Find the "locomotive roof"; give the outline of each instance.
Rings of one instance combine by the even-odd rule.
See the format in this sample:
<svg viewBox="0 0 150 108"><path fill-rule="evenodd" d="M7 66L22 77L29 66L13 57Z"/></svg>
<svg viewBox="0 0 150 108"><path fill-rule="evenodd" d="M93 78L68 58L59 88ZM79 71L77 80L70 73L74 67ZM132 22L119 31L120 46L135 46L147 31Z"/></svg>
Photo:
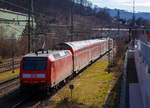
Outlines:
<svg viewBox="0 0 150 108"><path fill-rule="evenodd" d="M49 50L47 54L47 51L44 51L42 54L42 51L38 52L38 54L34 53L30 53L25 55L24 57L46 57L53 56L54 59L56 59L60 58L64 56L71 55L71 52L68 50L55 50L57 51L53 50Z"/></svg>

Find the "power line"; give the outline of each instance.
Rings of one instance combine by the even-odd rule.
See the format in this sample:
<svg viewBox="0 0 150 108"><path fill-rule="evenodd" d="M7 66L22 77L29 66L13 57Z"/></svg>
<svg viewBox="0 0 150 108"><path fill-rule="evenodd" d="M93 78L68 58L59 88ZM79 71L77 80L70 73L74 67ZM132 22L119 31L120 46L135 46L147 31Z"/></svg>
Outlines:
<svg viewBox="0 0 150 108"><path fill-rule="evenodd" d="M0 0L0 1L8 4L17 8L19 8L25 10L26 12L30 11L26 8L15 4L14 3L2 0ZM48 15L38 12L34 12L32 13L31 11L32 14L41 15L49 17Z"/></svg>
<svg viewBox="0 0 150 108"><path fill-rule="evenodd" d="M26 11L28 11L28 9L23 7L10 2L6 1L7 0L3 1L5 0L0 0L0 1L8 4L15 7L22 9Z"/></svg>
<svg viewBox="0 0 150 108"><path fill-rule="evenodd" d="M0 19L0 22L27 22L29 20L11 20L3 19L5 20L1 19L3 20Z"/></svg>

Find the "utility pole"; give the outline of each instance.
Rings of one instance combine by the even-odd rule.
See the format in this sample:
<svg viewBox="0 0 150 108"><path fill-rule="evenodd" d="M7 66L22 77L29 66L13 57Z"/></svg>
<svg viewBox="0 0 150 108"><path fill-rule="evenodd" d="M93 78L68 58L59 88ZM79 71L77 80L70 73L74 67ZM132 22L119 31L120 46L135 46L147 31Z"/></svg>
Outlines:
<svg viewBox="0 0 150 108"><path fill-rule="evenodd" d="M34 27L34 14L33 16L34 11L33 0L31 0L31 7L32 15L31 13L32 21L32 30Z"/></svg>
<svg viewBox="0 0 150 108"><path fill-rule="evenodd" d="M135 28L135 0L133 0L133 13L131 26L132 30ZM135 38L135 31L133 31L132 34L132 39Z"/></svg>
<svg viewBox="0 0 150 108"><path fill-rule="evenodd" d="M80 16L82 14L82 10L83 0L80 0Z"/></svg>
<svg viewBox="0 0 150 108"><path fill-rule="evenodd" d="M28 0L28 53L30 53L30 49L31 45L30 47L31 37L31 29L30 24L31 20L30 22L31 17L31 13L32 1L30 0Z"/></svg>
<svg viewBox="0 0 150 108"><path fill-rule="evenodd" d="M74 29L74 0L72 0L71 13L71 41L73 41L73 37Z"/></svg>
<svg viewBox="0 0 150 108"><path fill-rule="evenodd" d="M108 32L108 65L109 63L108 68L108 73L112 72L110 70L110 68L112 64L110 63L112 63L111 60L111 49L110 36L110 29Z"/></svg>
<svg viewBox="0 0 150 108"><path fill-rule="evenodd" d="M132 27L134 28L135 24L135 0L133 0L133 11L132 22L133 20L132 25L133 23Z"/></svg>
<svg viewBox="0 0 150 108"><path fill-rule="evenodd" d="M33 16L34 9L33 4L33 0L31 0L31 6L32 16L31 14L32 20L32 36L31 34L32 38L32 41L31 39L32 45L32 50L33 52L35 48L34 47L34 38L33 40L34 36L34 14Z"/></svg>
<svg viewBox="0 0 150 108"><path fill-rule="evenodd" d="M118 27L118 37L120 34L120 13L119 9L117 15Z"/></svg>

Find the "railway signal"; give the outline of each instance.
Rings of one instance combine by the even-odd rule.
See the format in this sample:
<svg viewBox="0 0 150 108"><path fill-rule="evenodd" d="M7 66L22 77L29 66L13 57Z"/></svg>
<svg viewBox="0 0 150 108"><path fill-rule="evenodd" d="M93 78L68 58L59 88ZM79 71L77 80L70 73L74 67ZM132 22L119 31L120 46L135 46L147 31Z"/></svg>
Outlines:
<svg viewBox="0 0 150 108"><path fill-rule="evenodd" d="M71 100L72 98L72 92L74 88L74 85L73 84L69 85L69 86L71 93Z"/></svg>

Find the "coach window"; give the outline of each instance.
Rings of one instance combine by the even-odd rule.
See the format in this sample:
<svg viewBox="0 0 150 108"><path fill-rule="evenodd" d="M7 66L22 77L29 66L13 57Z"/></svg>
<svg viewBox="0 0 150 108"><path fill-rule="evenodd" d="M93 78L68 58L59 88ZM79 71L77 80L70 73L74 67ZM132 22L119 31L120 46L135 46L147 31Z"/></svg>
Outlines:
<svg viewBox="0 0 150 108"><path fill-rule="evenodd" d="M67 51L65 51L65 54L67 55L71 54Z"/></svg>

